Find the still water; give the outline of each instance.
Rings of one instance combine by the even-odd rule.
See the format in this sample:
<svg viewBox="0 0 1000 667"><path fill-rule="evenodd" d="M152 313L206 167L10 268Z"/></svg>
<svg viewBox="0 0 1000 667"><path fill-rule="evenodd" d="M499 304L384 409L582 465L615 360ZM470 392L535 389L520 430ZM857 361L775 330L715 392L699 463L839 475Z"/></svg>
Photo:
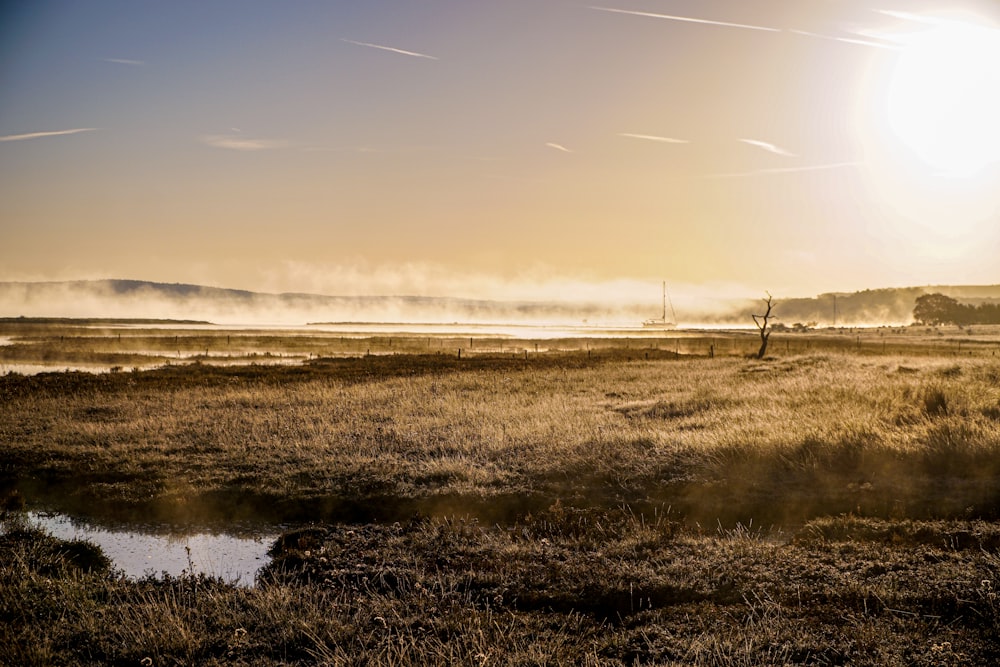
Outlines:
<svg viewBox="0 0 1000 667"><path fill-rule="evenodd" d="M131 527L116 529L91 524L58 513L28 512L29 521L57 538L69 540L82 539L97 545L113 563L113 567L122 571L129 577L138 578L148 575L160 576L163 572L176 577L184 572L202 573L218 577L236 585L253 587L257 572L270 560L266 552L279 534L278 530L247 531L238 535L208 532L179 532L142 530Z"/></svg>

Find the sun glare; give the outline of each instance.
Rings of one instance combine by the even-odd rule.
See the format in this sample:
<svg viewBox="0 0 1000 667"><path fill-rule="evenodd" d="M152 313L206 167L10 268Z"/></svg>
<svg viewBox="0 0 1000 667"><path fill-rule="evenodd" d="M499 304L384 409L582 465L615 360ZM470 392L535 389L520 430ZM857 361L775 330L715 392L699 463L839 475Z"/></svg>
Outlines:
<svg viewBox="0 0 1000 667"><path fill-rule="evenodd" d="M967 20L928 18L911 21L913 30L896 35L901 49L889 82L887 111L890 127L899 140L922 161L935 170L951 176L973 175L994 163L1000 162L1000 29Z"/></svg>

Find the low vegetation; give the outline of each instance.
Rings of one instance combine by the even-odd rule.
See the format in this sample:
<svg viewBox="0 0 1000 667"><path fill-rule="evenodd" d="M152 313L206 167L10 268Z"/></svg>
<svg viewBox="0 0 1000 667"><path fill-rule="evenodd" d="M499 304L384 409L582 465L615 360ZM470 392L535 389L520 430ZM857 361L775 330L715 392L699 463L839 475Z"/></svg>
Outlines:
<svg viewBox="0 0 1000 667"><path fill-rule="evenodd" d="M718 354L681 354L670 346L624 345L548 353L408 354L315 359L292 367L195 365L98 375L71 373L0 377L0 483L28 503L101 519L151 518L209 523L251 518L311 525L281 537L256 588L239 588L199 575L126 580L86 547L56 541L19 522L19 502L9 501L7 528L0 545L0 664L716 664L990 664L1000 657L996 588L1000 580L1000 360L991 354L908 355L848 352L821 336L792 339L808 349L786 355L777 333L764 360Z"/></svg>
<svg viewBox="0 0 1000 667"><path fill-rule="evenodd" d="M206 577L188 576L124 580L105 568L81 564L67 546L28 529L13 530L0 538L0 661L5 664L396 665L771 665L775 664L936 665L993 664L1000 652L998 528L982 522L898 522L853 518L814 520L791 535L743 527L705 532L683 527L665 514L640 516L625 510L580 510L557 505L504 527L451 518L418 519L396 524L332 525L285 535L256 588L236 588Z"/></svg>
<svg viewBox="0 0 1000 667"><path fill-rule="evenodd" d="M134 511L164 519L260 518L266 520L399 520L418 512L436 514L460 510L490 521L507 520L558 500L582 507L669 505L697 521L796 523L815 516L848 512L869 516L996 518L1000 506L995 480L1000 468L1000 365L990 357L967 360L880 358L819 354L754 362L739 358L651 358L576 353L529 358L484 356L462 360L441 355L405 355L321 361L303 367L181 368L104 375L72 374L0 378L0 478L32 500L75 513L127 515Z"/></svg>

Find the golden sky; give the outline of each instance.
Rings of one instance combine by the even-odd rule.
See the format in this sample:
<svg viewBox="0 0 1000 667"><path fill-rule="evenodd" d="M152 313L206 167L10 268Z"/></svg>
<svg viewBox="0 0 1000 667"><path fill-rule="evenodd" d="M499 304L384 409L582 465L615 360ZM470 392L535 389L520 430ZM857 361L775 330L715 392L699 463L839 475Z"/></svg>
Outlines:
<svg viewBox="0 0 1000 667"><path fill-rule="evenodd" d="M107 277L197 283L253 290L529 298L650 285L654 301L663 278L674 290L808 296L819 292L905 285L1000 283L1000 7L994 2L919 2L903 0L598 0L596 5L558 0L450 0L141 2L37 2L0 10L0 280L54 280Z"/></svg>

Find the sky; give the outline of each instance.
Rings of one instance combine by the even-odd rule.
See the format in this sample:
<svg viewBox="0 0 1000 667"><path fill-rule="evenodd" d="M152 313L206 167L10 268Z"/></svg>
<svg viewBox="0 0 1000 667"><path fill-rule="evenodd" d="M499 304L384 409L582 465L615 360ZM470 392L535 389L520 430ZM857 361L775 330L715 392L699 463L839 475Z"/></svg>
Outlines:
<svg viewBox="0 0 1000 667"><path fill-rule="evenodd" d="M812 296L823 292L912 285L1000 284L1000 3L984 1L834 0L391 0L219 0L46 2L0 4L0 281L120 278L198 284L261 291L537 299L644 293L656 305L664 279L675 294Z"/></svg>

